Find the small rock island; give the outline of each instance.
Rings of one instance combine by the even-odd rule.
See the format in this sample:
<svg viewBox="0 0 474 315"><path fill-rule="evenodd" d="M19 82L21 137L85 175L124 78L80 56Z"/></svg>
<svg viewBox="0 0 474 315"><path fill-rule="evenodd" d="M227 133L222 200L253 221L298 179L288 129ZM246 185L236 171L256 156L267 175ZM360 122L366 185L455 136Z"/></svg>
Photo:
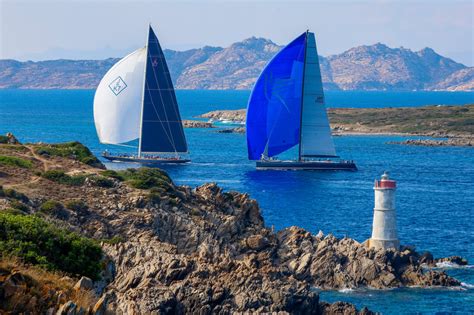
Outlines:
<svg viewBox="0 0 474 315"><path fill-rule="evenodd" d="M369 287L381 289L405 286L460 286L460 282L441 271L423 268L437 262L430 253L419 253L409 246L402 246L400 250L371 248L350 238L338 238L330 234L314 234L294 226L276 232L266 226L257 202L246 194L224 191L215 184L207 184L194 188L176 185L164 171L154 168L129 169L120 171L107 170L88 148L77 142L54 144L21 144L11 136L0 139L0 224L0 241L2 253L0 264L0 308L4 311L68 314L102 314L106 312L126 314L171 313L230 314L236 312L275 312L309 314L374 314L366 308L359 310L346 302L324 303L312 288L329 289ZM447 259L462 263L468 263L459 257Z"/></svg>
<svg viewBox="0 0 474 315"><path fill-rule="evenodd" d="M328 108L328 115L334 135L358 135L375 134L421 136L444 139L411 139L401 142L390 142L395 144L434 146L474 146L474 104L459 106L434 106L391 108ZM246 110L220 110L202 114L199 118L207 118L216 121L229 121L238 123L245 122ZM234 132L242 133L245 131L241 129Z"/></svg>

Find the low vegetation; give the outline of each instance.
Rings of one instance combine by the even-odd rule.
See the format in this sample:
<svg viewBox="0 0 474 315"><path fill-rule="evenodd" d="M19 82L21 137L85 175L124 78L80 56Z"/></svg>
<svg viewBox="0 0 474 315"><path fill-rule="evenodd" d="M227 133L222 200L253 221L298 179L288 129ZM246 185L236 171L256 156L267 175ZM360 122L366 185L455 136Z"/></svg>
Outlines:
<svg viewBox="0 0 474 315"><path fill-rule="evenodd" d="M101 175L117 179L117 180L124 181L129 184L133 187L139 189L149 189L153 188L162 189L168 189L172 183L170 178L167 173L160 169L143 167L138 169L129 169L120 171L116 171L108 170L101 172Z"/></svg>
<svg viewBox="0 0 474 315"><path fill-rule="evenodd" d="M84 184L86 177L85 175L70 175L66 174L63 170L49 170L40 174L42 177L55 182L72 186L80 186Z"/></svg>
<svg viewBox="0 0 474 315"><path fill-rule="evenodd" d="M8 137L4 135L0 135L0 144L7 144L9 142L9 138Z"/></svg>
<svg viewBox="0 0 474 315"><path fill-rule="evenodd" d="M24 202L28 202L29 200L29 198L25 195L13 189L9 188L3 188L1 185L0 187L0 197L6 197L11 199L15 199Z"/></svg>
<svg viewBox="0 0 474 315"><path fill-rule="evenodd" d="M51 308L70 300L74 301L77 305L86 309L96 303L97 299L91 291L79 290L74 289L75 280L69 277L64 277L65 273L54 271L48 271L43 268L29 264L25 264L18 259L10 257L0 259L0 273L4 279L14 279L16 287L10 287L9 292L0 299L0 309L2 314L49 314ZM8 280L0 284L0 293L12 282Z"/></svg>
<svg viewBox="0 0 474 315"><path fill-rule="evenodd" d="M8 156L0 155L0 164L3 165L17 167L28 169L32 168L33 164L30 160L12 156Z"/></svg>
<svg viewBox="0 0 474 315"><path fill-rule="evenodd" d="M0 214L0 254L5 257L11 256L17 257L23 262L43 267L49 270L58 270L73 274L83 275L94 279L98 279L101 268L102 251L97 242L91 239L81 236L76 233L59 228L35 215L23 215L10 213L1 211Z"/></svg>
<svg viewBox="0 0 474 315"><path fill-rule="evenodd" d="M104 168L103 164L97 159L87 147L76 141L77 142L71 142L56 144L41 145L36 148L36 153L43 155L64 157L73 159L94 167Z"/></svg>
<svg viewBox="0 0 474 315"><path fill-rule="evenodd" d="M465 136L470 136L474 135L474 105L467 105L463 106L431 106L406 108L344 108L330 109L328 112L332 126L345 126L354 127L355 129L366 128L379 132L395 132L406 133L427 134L431 133L440 134L453 134Z"/></svg>

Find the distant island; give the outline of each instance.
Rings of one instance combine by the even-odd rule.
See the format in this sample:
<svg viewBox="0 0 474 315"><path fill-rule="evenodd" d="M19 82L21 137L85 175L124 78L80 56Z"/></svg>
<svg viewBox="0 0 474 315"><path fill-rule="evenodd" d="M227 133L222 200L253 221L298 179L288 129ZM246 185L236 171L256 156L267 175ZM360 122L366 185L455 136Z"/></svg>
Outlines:
<svg viewBox="0 0 474 315"><path fill-rule="evenodd" d="M440 138L449 138L445 140L407 140L402 144L413 145L442 146L474 146L474 104L459 106L435 106L388 108L334 108L328 109L328 113L334 135L363 134L395 134L425 136ZM200 115L199 118L204 118L215 121L245 122L246 112L243 108L239 110L217 110ZM245 133L244 128L228 129L228 132Z"/></svg>
<svg viewBox="0 0 474 315"><path fill-rule="evenodd" d="M426 48L416 52L405 48L392 48L380 43L368 46L358 46L339 54L326 57L320 56L320 61L324 87L328 90L395 90L402 91L423 90L474 91L474 67L469 67L437 54L432 48ZM164 51L176 89L251 89L257 77L265 65L282 47L267 39L252 37L225 48L206 46L202 48L180 51L168 50ZM110 58L103 60L54 60L33 62L33 61L0 60L0 89L95 89L104 74L120 58Z"/></svg>

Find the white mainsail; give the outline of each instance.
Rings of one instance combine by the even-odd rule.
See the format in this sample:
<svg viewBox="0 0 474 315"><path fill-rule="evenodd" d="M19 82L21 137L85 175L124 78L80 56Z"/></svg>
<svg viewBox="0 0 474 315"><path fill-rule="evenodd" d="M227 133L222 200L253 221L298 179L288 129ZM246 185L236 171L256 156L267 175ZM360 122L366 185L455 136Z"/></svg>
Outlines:
<svg viewBox="0 0 474 315"><path fill-rule="evenodd" d="M324 102L324 96L318 57L315 40L314 33L308 32L307 36L306 55L304 75L302 114L301 128L300 153L302 157L336 156L336 151L334 145Z"/></svg>
<svg viewBox="0 0 474 315"><path fill-rule="evenodd" d="M94 120L100 143L117 144L125 143L138 138L140 135L140 129L145 65L147 54L147 48L143 47L131 53L116 63L105 75L102 79L97 88L94 99Z"/></svg>

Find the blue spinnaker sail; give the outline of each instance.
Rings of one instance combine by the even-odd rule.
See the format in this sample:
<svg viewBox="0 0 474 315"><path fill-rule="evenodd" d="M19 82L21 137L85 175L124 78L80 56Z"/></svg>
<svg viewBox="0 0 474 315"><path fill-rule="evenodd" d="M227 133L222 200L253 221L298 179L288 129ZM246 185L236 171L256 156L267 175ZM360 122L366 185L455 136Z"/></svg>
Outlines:
<svg viewBox="0 0 474 315"><path fill-rule="evenodd" d="M306 41L306 32L285 47L268 63L255 84L248 104L246 125L248 152L249 159L254 160L260 159L262 155L272 157L291 148L299 143L304 65Z"/></svg>
<svg viewBox="0 0 474 315"><path fill-rule="evenodd" d="M165 152L169 153L178 152L187 152L187 145L173 85L170 76L164 55L158 40L151 26L149 32L146 68L142 119L141 152Z"/></svg>

